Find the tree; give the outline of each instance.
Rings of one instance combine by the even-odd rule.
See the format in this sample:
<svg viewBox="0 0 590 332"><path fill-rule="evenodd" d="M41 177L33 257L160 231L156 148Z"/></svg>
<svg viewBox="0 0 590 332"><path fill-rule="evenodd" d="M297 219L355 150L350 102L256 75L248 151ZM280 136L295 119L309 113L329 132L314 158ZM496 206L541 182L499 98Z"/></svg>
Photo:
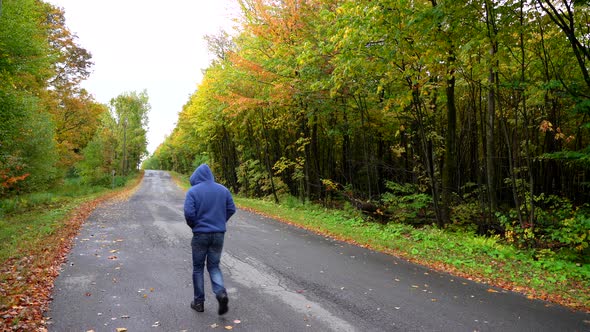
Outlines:
<svg viewBox="0 0 590 332"><path fill-rule="evenodd" d="M81 159L81 150L89 142L97 128L101 113L106 111L105 107L95 102L92 97L78 85L90 75L91 60L91 54L77 43L77 37L70 32L66 25L63 9L44 3L44 9L46 18L45 25L48 32L48 40L52 51L54 75L48 82L50 88L44 97L48 112L52 115L56 130L56 139L60 157L60 166L65 169L72 167L74 163Z"/></svg>
<svg viewBox="0 0 590 332"><path fill-rule="evenodd" d="M39 96L44 94L46 83L53 73L51 65L50 50L47 40L47 33L43 26L44 12L39 2L33 0L15 1L10 0L3 3L0 19L0 164L0 181L2 188L0 192L2 196L19 191L26 191L34 189L41 189L49 185L56 179L55 164L57 159L53 134L53 124L43 111Z"/></svg>
<svg viewBox="0 0 590 332"><path fill-rule="evenodd" d="M117 125L119 150L121 154L121 166L120 170L121 174L125 175L134 170L138 169L143 158L147 153L147 142L148 114L150 110L149 99L146 91L139 93L135 92L123 93L110 100L111 114Z"/></svg>

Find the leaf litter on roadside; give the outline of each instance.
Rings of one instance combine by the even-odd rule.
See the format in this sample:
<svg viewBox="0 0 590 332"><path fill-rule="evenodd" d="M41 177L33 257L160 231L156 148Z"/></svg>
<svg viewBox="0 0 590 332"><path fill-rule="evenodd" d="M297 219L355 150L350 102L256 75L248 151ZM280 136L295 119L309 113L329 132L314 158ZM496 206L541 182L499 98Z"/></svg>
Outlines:
<svg viewBox="0 0 590 332"><path fill-rule="evenodd" d="M59 275L61 266L66 260L69 252L75 243L75 239L82 224L100 203L112 199L126 199L133 192L133 188L120 192L114 192L84 203L71 211L63 221L64 226L40 241L33 246L18 253L20 257L10 258L0 263L0 319L0 331L10 330L19 331L42 331L46 330L47 321L42 314L48 310L55 278ZM84 238L79 241L89 241L90 239Z"/></svg>

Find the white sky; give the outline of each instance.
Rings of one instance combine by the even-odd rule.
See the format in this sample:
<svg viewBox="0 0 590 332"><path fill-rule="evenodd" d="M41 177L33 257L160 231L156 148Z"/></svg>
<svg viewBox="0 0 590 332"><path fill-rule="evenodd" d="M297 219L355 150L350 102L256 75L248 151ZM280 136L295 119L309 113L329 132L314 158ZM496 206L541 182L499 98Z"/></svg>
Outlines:
<svg viewBox="0 0 590 332"><path fill-rule="evenodd" d="M211 59L203 36L207 34L216 34L222 29L231 32L232 20L238 13L237 5L234 0L170 0L166 1L146 0L44 0L54 5L64 8L67 27L78 36L78 44L90 52L94 63L90 77L81 85L101 103L108 104L111 99L124 92L147 90L151 107L149 117L148 150L151 154L175 126L179 112L202 79L201 69L207 68Z"/></svg>

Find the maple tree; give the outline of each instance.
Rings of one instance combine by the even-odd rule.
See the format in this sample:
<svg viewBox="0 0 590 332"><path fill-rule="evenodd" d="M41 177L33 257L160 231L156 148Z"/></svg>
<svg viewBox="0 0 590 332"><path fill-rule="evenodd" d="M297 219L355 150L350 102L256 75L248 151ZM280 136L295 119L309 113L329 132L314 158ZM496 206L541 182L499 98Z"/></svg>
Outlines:
<svg viewBox="0 0 590 332"><path fill-rule="evenodd" d="M48 82L49 86L45 100L48 111L52 116L55 127L56 136L55 137L60 158L59 167L67 169L71 167L82 158L81 151L91 139L99 123L99 115L107 110L104 106L94 101L92 96L86 91L80 87L80 83L90 75L91 59L91 54L86 50L77 44L77 37L70 32L66 25L63 9L45 4L46 18L45 25L48 32L48 40L55 60L52 64L55 73Z"/></svg>

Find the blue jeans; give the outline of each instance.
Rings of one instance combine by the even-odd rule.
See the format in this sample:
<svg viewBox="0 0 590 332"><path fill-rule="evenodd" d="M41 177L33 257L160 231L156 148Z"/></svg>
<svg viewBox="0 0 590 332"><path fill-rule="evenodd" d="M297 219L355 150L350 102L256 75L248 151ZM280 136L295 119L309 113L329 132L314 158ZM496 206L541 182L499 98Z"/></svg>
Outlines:
<svg viewBox="0 0 590 332"><path fill-rule="evenodd" d="M193 237L191 243L192 247L193 269L193 276L194 298L195 303L202 303L205 301L204 282L204 272L205 260L207 265L207 269L209 273L213 293L218 297L226 292L221 271L219 267L224 241L224 233L193 233Z"/></svg>

